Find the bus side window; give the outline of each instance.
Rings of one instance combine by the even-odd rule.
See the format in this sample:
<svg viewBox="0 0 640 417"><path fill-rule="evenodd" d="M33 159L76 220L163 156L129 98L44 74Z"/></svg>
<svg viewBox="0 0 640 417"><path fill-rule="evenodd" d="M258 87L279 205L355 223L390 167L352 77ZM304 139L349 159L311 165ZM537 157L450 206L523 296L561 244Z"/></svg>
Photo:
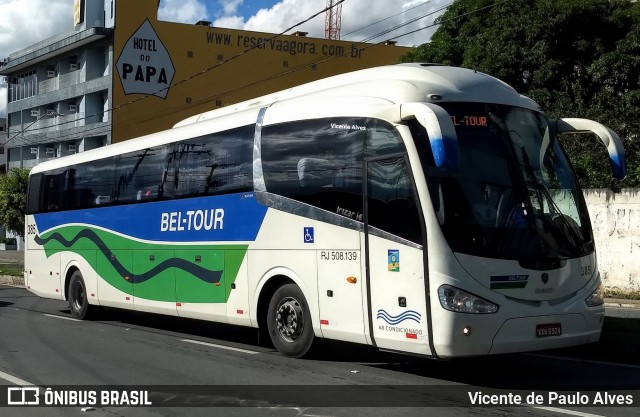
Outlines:
<svg viewBox="0 0 640 417"><path fill-rule="evenodd" d="M161 186L163 175L171 149L170 145L166 145L141 150L122 155L116 158L116 166L114 180L114 190L113 203L131 203L146 200L158 200L166 198L163 194Z"/></svg>
<svg viewBox="0 0 640 417"><path fill-rule="evenodd" d="M368 163L368 189L367 193L369 208L369 225L422 245L422 234L418 209L409 170L403 158L396 155L405 153L405 148L400 135L394 126L384 121L375 119L368 122L365 149L366 156L371 158L387 155L395 155L386 160Z"/></svg>
<svg viewBox="0 0 640 417"><path fill-rule="evenodd" d="M293 122L263 127L262 140L262 165L267 191L341 215L362 222L362 165L364 133L362 129L366 125L363 119L328 118Z"/></svg>
<svg viewBox="0 0 640 417"><path fill-rule="evenodd" d="M317 188L333 186L333 181L334 174L330 161L320 158L303 158L298 161L297 170L300 188L319 187Z"/></svg>
<svg viewBox="0 0 640 417"><path fill-rule="evenodd" d="M111 200L114 163L114 158L111 157L87 163L79 164L69 170L68 193L68 200L67 198L68 209L78 209L94 207L100 205L109 204Z"/></svg>
<svg viewBox="0 0 640 417"><path fill-rule="evenodd" d="M67 208L65 203L67 195L67 170L62 170L58 169L58 170L48 172L44 174L44 195L40 210L42 212L47 212L61 210Z"/></svg>
<svg viewBox="0 0 640 417"><path fill-rule="evenodd" d="M41 192L41 188L43 184L44 173L38 173L36 174L32 174L29 178L28 190L27 201L27 214L33 214L38 213L42 208L40 200Z"/></svg>
<svg viewBox="0 0 640 417"><path fill-rule="evenodd" d="M51 177L47 179L47 204L46 211L53 211L57 210L61 208L60 199L61 195L64 193L63 186L60 181L56 181L57 177Z"/></svg>
<svg viewBox="0 0 640 417"><path fill-rule="evenodd" d="M254 126L245 126L200 137L177 143L175 154L176 176L173 180L175 184L175 196L180 197L225 194L236 192L252 191L253 167L252 163Z"/></svg>
<svg viewBox="0 0 640 417"><path fill-rule="evenodd" d="M405 151L400 135L392 125L384 121L375 119L371 119L367 121L366 132L365 155L368 157L373 157L401 153Z"/></svg>
<svg viewBox="0 0 640 417"><path fill-rule="evenodd" d="M398 157L390 159L368 163L368 177L367 190L369 225L416 243L422 244L422 234L420 218L416 203L416 198L407 165L402 157Z"/></svg>

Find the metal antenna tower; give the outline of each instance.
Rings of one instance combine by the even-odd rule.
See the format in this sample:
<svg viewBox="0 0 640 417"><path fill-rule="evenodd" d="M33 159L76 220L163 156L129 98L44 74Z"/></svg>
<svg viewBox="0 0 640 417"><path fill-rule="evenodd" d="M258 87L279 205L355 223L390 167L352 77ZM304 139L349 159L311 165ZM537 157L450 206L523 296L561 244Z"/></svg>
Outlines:
<svg viewBox="0 0 640 417"><path fill-rule="evenodd" d="M341 14L342 2L339 3L339 0L326 0L326 7L327 7L325 23L325 33L324 35L326 39L340 40Z"/></svg>

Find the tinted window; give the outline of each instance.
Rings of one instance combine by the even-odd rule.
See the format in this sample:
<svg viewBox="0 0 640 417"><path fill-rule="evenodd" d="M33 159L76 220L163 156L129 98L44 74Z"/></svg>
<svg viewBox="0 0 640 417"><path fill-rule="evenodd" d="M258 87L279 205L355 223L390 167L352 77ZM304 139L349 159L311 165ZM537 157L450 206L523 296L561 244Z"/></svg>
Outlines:
<svg viewBox="0 0 640 417"><path fill-rule="evenodd" d="M66 171L62 169L50 171L43 175L42 192L42 200L40 206L40 211L54 211L66 209L65 199L66 201Z"/></svg>
<svg viewBox="0 0 640 417"><path fill-rule="evenodd" d="M442 231L453 251L471 255L502 259L535 259L555 257L574 258L591 253L595 248L586 206L568 160L558 141L551 138L547 121L542 114L522 108L482 103L440 103L450 115L455 127L460 161L459 170L446 170L425 163L431 196ZM429 142L426 136L415 135L416 147Z"/></svg>
<svg viewBox="0 0 640 417"><path fill-rule="evenodd" d="M362 221L362 157L367 125L366 119L327 118L323 119L287 123L263 128L261 151L263 172L267 191L284 196L357 220Z"/></svg>
<svg viewBox="0 0 640 417"><path fill-rule="evenodd" d="M112 187L114 159L109 157L108 159L100 160L73 166L69 168L68 195L68 209L74 209L87 208L110 203L112 198Z"/></svg>
<svg viewBox="0 0 640 417"><path fill-rule="evenodd" d="M421 223L408 167L402 157L368 163L368 213L370 226L372 226L408 240L421 244L422 240Z"/></svg>
<svg viewBox="0 0 640 417"><path fill-rule="evenodd" d="M145 200L156 200L165 198L163 183L163 174L166 170L171 147L167 146L161 146L159 147L149 148L116 157L116 166L114 178L114 184L113 203L128 203Z"/></svg>
<svg viewBox="0 0 640 417"><path fill-rule="evenodd" d="M253 167L252 161L254 125L244 127L171 144L146 149L34 175L30 176L28 213L87 208L112 204L144 202L170 198L218 194L252 190Z"/></svg>
<svg viewBox="0 0 640 417"><path fill-rule="evenodd" d="M389 123L379 120L369 120L367 125L366 136L366 157L372 157L400 153L404 152L405 149L402 143L401 138L397 130Z"/></svg>
<svg viewBox="0 0 640 417"><path fill-rule="evenodd" d="M177 168L177 175L172 179L176 182L175 193L176 197L183 197L220 194L253 190L252 182L253 174L252 162L253 154L254 126L247 126L241 128L200 137L177 143L174 156Z"/></svg>
<svg viewBox="0 0 640 417"><path fill-rule="evenodd" d="M34 174L29 177L28 194L27 209L27 213L31 214L35 213L39 211L39 207L41 191L41 187L43 182L43 174L39 172L38 174Z"/></svg>

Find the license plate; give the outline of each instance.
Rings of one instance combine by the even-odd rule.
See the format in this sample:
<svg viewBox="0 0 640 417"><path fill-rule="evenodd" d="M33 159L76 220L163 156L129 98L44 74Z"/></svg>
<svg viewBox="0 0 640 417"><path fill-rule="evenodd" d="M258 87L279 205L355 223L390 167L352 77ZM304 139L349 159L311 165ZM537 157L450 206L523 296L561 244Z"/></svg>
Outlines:
<svg viewBox="0 0 640 417"><path fill-rule="evenodd" d="M536 337L545 337L558 336L562 335L562 330L561 323L553 323L549 324L540 324L536 326Z"/></svg>

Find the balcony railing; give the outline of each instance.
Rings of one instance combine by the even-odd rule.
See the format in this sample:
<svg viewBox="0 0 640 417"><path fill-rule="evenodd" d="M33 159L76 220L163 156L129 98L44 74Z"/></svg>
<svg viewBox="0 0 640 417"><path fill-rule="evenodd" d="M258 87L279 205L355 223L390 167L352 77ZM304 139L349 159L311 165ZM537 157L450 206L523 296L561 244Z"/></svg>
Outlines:
<svg viewBox="0 0 640 417"><path fill-rule="evenodd" d="M73 113L66 115L50 116L46 116L29 126L23 133L23 135L27 135L43 133L46 130L63 130L75 127L85 126L85 112L80 112L78 113Z"/></svg>
<svg viewBox="0 0 640 417"><path fill-rule="evenodd" d="M81 69L57 76L38 83L38 93L41 94L72 86L86 81L86 69Z"/></svg>
<svg viewBox="0 0 640 417"><path fill-rule="evenodd" d="M8 83L8 102L12 102L32 97L38 95L37 88L36 77L28 77L27 79L22 79L20 83Z"/></svg>

